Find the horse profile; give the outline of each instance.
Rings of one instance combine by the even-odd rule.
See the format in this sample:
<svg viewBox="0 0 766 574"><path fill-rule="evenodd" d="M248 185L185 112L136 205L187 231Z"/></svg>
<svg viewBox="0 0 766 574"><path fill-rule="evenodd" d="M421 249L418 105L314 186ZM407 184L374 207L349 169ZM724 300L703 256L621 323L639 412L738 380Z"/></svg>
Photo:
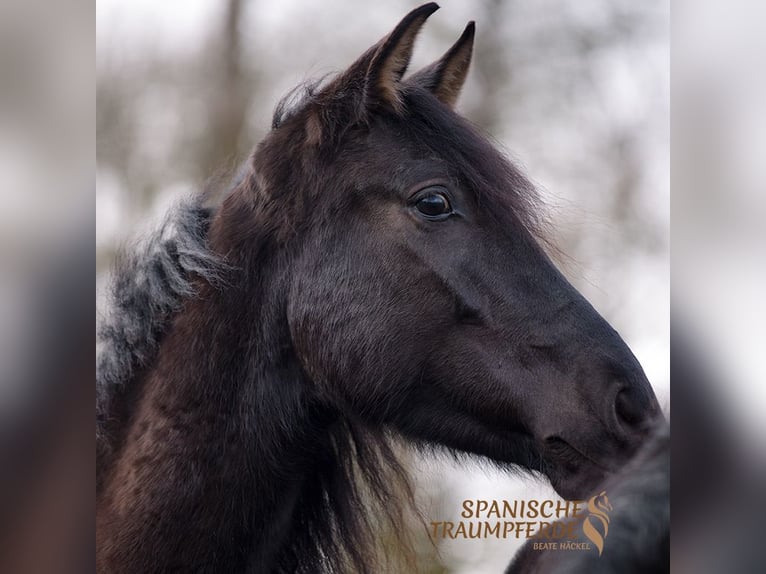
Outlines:
<svg viewBox="0 0 766 574"><path fill-rule="evenodd" d="M533 187L524 175L453 109L469 67L474 36L473 22L443 58L405 79L416 35L437 4L418 7L344 71L322 84L307 86L298 101L277 107L272 128L219 206L208 207L199 197L179 210L166 229L114 271L114 309L101 328L97 372L97 569L101 572L376 572L375 529L385 519L396 525L409 494L390 440L472 454L508 468L524 468L544 474L563 497L581 497L632 456L644 439L646 422L659 414L657 402L642 369L622 339L561 274L545 253Z"/></svg>

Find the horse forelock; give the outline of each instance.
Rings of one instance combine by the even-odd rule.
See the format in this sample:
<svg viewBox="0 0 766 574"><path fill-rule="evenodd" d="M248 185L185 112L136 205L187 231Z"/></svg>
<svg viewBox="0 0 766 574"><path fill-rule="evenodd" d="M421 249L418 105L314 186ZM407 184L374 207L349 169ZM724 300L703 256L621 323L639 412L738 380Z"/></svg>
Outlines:
<svg viewBox="0 0 766 574"><path fill-rule="evenodd" d="M311 184L322 169L343 160L344 149L358 149L358 139L364 137L377 121L383 124L390 122L405 146L409 139L417 146L430 148L431 157L443 157L454 173L475 196L477 205L489 216L512 214L514 224L522 226L547 250L557 257L562 255L554 245L546 207L536 187L490 136L438 100L432 93L418 85L404 83L401 114L375 107L363 114L356 113L354 92L340 80L344 78L340 76L329 81L325 78L300 84L282 99L275 110L272 131L255 155L255 169L264 179L263 191L281 188L290 192L281 199L291 202L333 204L333 199L326 194L347 192L343 185L321 186L322 197L316 196L318 186Z"/></svg>

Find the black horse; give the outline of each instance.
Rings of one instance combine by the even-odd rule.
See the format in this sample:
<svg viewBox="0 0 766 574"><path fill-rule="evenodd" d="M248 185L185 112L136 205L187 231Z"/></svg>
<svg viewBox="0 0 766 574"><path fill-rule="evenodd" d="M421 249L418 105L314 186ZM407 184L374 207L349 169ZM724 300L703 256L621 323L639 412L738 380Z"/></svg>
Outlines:
<svg viewBox="0 0 766 574"><path fill-rule="evenodd" d="M581 497L635 452L659 406L639 364L618 334L567 281L545 254L533 187L520 171L452 109L469 68L474 34L473 22L442 59L404 79L416 35L437 4L416 8L345 71L321 85L307 86L299 103L278 106L272 128L219 208L205 208L200 198L178 211L170 230L124 261L115 271L114 312L101 331L97 378L98 414L97 568L102 572L259 572L376 571L375 532L385 517L397 528L408 491L389 439L396 436L416 445L439 446L543 473L563 497Z"/></svg>
<svg viewBox="0 0 766 574"><path fill-rule="evenodd" d="M597 553L595 547L585 551L569 551L561 549L538 550L534 545L538 540L528 541L515 556L505 574L667 574L670 570L670 428L666 421L658 421L649 438L633 459L627 463L619 473L609 478L592 493L604 492L608 496L609 507L608 537L602 541L602 550ZM583 522L591 518L586 514L572 521L577 525L575 530L579 535L577 542L590 542L582 533Z"/></svg>

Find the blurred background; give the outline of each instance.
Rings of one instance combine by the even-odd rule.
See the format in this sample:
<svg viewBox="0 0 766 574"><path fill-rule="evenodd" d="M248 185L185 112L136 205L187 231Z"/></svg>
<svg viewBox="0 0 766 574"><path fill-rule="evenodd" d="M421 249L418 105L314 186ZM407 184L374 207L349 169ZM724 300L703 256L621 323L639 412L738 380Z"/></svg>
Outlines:
<svg viewBox="0 0 766 574"><path fill-rule="evenodd" d="M476 55L459 108L495 136L541 188L551 209L567 275L624 336L642 362L664 406L669 409L668 377L669 69L669 22L673 20L672 67L674 411L673 570L681 572L763 572L762 533L766 422L765 338L766 294L766 74L766 4L752 0L677 0L671 17L667 2L512 0L490 2L445 0L420 37L413 66L423 65L449 47L469 18L478 21ZM386 32L417 2L176 0L150 1L82 0L0 0L0 481L0 572L92 572L94 474L92 388L92 266L99 288L118 244L151 223L177 195L197 190L212 173L241 161L266 130L275 100L298 81L342 68ZM483 468L412 458L411 465L427 520L453 519L463 498L508 498L549 495L543 484L506 477ZM425 572L499 572L514 551L513 542L428 545L422 530L415 529ZM684 513L683 494L705 482L704 494ZM730 557L749 553L761 567L736 567ZM706 406L690 418L683 411L701 397ZM718 459L707 453L711 436L719 442ZM684 361L675 360L678 338L684 343Z"/></svg>
<svg viewBox="0 0 766 574"><path fill-rule="evenodd" d="M567 276L622 335L644 367L664 408L669 410L669 6L663 0L499 1L463 2L444 0L420 35L411 69L416 69L439 57L456 39L469 19L478 22L473 64L458 109L493 136L541 189L557 234L556 243L567 256L560 263ZM392 28L404 14L422 1L358 2L331 0L320 2L246 0L101 0L97 3L96 114L96 288L102 286L116 249L128 238L147 228L180 196L200 189L208 177L242 162L269 127L273 108L280 97L302 80L341 70ZM502 499L556 497L551 489L531 479L509 477L478 465L459 465L446 460L412 458L411 467L426 520L457 520L463 498ZM518 544L510 540L428 541L424 527L413 526L424 571L466 573L502 572Z"/></svg>

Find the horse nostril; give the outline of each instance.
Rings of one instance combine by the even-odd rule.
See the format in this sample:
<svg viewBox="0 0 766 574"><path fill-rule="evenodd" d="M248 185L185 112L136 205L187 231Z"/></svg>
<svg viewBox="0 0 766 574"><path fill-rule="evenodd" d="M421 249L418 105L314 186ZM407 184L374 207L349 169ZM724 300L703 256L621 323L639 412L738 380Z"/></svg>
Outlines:
<svg viewBox="0 0 766 574"><path fill-rule="evenodd" d="M458 298L455 303L455 313L459 322L470 325L481 326L483 323L483 319L481 311L478 307L460 298Z"/></svg>
<svg viewBox="0 0 766 574"><path fill-rule="evenodd" d="M614 408L615 414L619 423L628 429L632 429L637 427L643 423L648 416L648 412L640 401L633 397L628 390L622 389L617 395L615 399Z"/></svg>

